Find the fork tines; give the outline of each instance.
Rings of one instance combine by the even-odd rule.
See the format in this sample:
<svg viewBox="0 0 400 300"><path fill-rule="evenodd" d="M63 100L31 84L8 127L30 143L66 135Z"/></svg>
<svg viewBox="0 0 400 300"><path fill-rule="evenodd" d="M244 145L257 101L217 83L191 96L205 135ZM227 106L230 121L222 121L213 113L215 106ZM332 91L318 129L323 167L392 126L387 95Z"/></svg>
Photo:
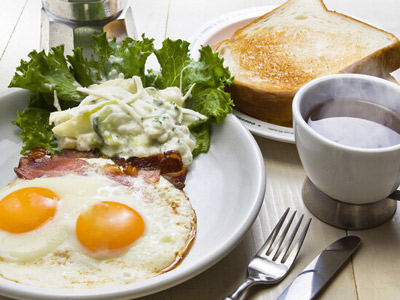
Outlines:
<svg viewBox="0 0 400 300"><path fill-rule="evenodd" d="M292 215L287 224L281 233L277 241L275 241L289 212L289 209L287 209L264 244L255 256L250 261L248 267L248 276L243 283L239 285L233 293L229 296L224 298L223 300L230 300L239 299L248 288L255 284L273 284L279 282L287 275L293 264L299 252L309 227L311 219L309 219L296 242L292 250L289 253L289 249L296 235L303 218L301 215L300 219L292 232L283 249L280 249L294 219L296 211Z"/></svg>
<svg viewBox="0 0 400 300"><path fill-rule="evenodd" d="M288 254L288 251L294 239L302 221L304 216L304 214L301 216L290 236L281 250L281 247L296 214L296 211L294 211L282 232L277 241L276 239L278 235L289 212L289 207L284 213L270 235L267 239L265 243L258 252L257 256L279 262L289 266L293 263L302 245L311 222L311 217L307 222L297 241L292 250Z"/></svg>

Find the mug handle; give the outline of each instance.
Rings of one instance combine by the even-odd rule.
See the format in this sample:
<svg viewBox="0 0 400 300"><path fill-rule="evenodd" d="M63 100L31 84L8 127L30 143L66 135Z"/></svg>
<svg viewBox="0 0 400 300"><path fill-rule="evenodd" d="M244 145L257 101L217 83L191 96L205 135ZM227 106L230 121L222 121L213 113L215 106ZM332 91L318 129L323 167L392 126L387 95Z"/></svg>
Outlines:
<svg viewBox="0 0 400 300"><path fill-rule="evenodd" d="M388 198L394 200L400 201L400 190L396 190L391 194L386 198Z"/></svg>

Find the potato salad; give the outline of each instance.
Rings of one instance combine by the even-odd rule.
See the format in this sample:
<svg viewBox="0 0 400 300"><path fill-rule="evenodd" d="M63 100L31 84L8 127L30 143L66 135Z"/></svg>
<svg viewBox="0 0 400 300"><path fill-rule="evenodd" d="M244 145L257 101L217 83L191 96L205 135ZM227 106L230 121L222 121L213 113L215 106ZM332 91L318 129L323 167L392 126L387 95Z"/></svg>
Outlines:
<svg viewBox="0 0 400 300"><path fill-rule="evenodd" d="M60 149L76 149L82 151L87 151L98 149L107 156L113 156L117 155L125 158L135 156L141 157L165 152L171 150L176 150L181 154L183 163L188 166L193 160L192 152L196 144L196 140L187 126L207 117L195 111L182 107L187 95L183 95L180 89L176 87L170 87L161 90L151 87L144 88L139 76L134 76L128 79L119 78L92 85L87 88L78 88L78 91L88 95L78 106L67 110L52 112L49 118L50 124L54 125L52 130L56 138Z"/></svg>

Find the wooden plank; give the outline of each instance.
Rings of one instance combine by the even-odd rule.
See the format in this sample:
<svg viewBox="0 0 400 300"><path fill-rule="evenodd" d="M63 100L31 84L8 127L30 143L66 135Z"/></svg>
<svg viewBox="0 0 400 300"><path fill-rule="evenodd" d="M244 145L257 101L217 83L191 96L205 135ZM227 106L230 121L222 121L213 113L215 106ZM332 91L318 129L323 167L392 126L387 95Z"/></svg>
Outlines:
<svg viewBox="0 0 400 300"><path fill-rule="evenodd" d="M144 33L146 37L155 39L157 48L161 45L161 42L165 39L166 27L169 9L169 1L161 0L150 0L146 1L136 1L132 4L135 23L139 37Z"/></svg>
<svg viewBox="0 0 400 300"><path fill-rule="evenodd" d="M169 8L169 1L163 0L150 0L148 1L136 1L132 2L132 6L133 10L134 20L138 35L140 37L144 34L148 38L153 38L155 47L160 48L165 37ZM146 66L146 69L158 69L158 63L154 55L151 55L148 59Z"/></svg>
<svg viewBox="0 0 400 300"><path fill-rule="evenodd" d="M362 246L357 254L354 258L354 271L356 275L356 282L360 299L398 299L400 294L400 272L399 268L400 264L400 257L399 253L400 245L400 210L398 209L394 217L384 224L370 230L356 231L350 233L359 236L362 240Z"/></svg>
<svg viewBox="0 0 400 300"><path fill-rule="evenodd" d="M2 19L2 23L0 39L0 59L1 59L8 43L11 37L19 19L26 3L26 0L15 0L10 3L7 1L0 1L0 10L2 13L1 17Z"/></svg>
<svg viewBox="0 0 400 300"><path fill-rule="evenodd" d="M34 49L39 50L40 30L40 16L41 4L40 0L29 0L22 12L21 17L14 31L2 58L0 62L0 91L5 90L13 77L16 67L19 66L21 59L27 59L27 55Z"/></svg>
<svg viewBox="0 0 400 300"><path fill-rule="evenodd" d="M249 7L264 6L270 5L275 6L285 1L280 0L272 1L253 0L249 1L208 1L194 0L190 1L180 0L171 0L167 31L167 36L173 39L188 39L193 32L208 22L224 14L237 10Z"/></svg>

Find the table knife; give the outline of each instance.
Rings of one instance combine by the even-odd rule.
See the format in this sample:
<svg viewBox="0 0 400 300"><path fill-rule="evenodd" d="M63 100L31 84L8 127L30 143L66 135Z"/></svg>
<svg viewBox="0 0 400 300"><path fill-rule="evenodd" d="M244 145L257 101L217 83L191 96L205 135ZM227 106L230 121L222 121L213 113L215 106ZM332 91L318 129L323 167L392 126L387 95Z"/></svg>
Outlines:
<svg viewBox="0 0 400 300"><path fill-rule="evenodd" d="M361 243L361 239L356 236L348 236L340 239L331 244L316 257L294 280L283 292L276 300L300 300L313 299L320 294L319 293L328 283L340 269L348 260Z"/></svg>

